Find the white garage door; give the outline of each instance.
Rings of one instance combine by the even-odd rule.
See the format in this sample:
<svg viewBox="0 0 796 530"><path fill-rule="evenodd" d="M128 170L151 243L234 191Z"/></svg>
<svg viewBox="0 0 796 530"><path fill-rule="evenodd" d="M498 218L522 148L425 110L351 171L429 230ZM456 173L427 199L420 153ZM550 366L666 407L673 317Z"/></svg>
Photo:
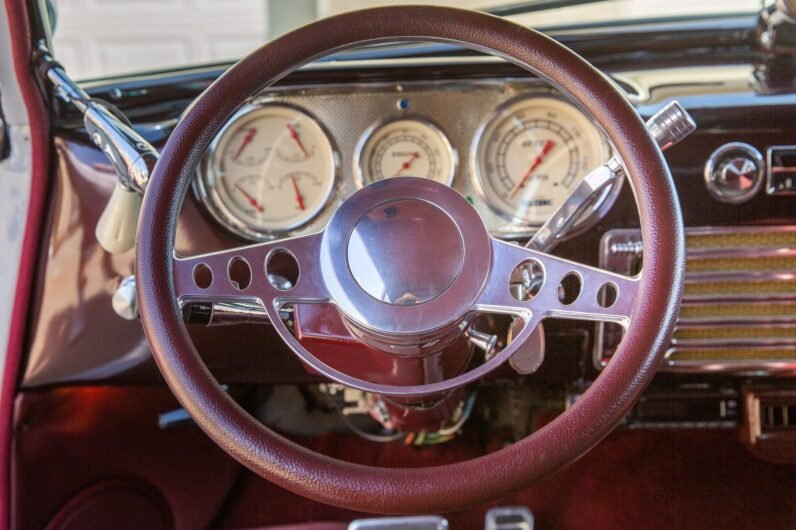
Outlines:
<svg viewBox="0 0 796 530"><path fill-rule="evenodd" d="M54 43L56 57L65 65L74 78L79 79L165 67L237 59L266 41L268 26L266 0L56 0L57 22Z"/></svg>

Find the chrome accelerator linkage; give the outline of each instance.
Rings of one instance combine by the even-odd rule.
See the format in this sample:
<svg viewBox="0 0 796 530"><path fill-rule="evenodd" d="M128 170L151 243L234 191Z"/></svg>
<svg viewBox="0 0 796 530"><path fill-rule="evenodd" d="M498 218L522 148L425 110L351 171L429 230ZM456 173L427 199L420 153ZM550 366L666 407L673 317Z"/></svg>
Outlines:
<svg viewBox="0 0 796 530"><path fill-rule="evenodd" d="M156 149L137 133L118 111L109 104L91 97L70 78L60 64L53 60L49 53L39 53L38 66L43 77L52 84L56 94L61 100L72 105L82 113L85 128L93 143L102 151L112 164L117 176L115 188L96 226L95 235L102 248L113 254L125 252L135 247L135 238L142 197L150 176L158 157Z"/></svg>
<svg viewBox="0 0 796 530"><path fill-rule="evenodd" d="M552 215L527 243L525 247L548 253L564 237L568 234L585 211L607 193L617 180L624 177L624 168L619 158L615 155L609 161L587 174L577 187L573 190ZM666 150L679 142L696 129L696 124L688 113L678 102L674 101L667 105L647 121L646 126L662 151Z"/></svg>

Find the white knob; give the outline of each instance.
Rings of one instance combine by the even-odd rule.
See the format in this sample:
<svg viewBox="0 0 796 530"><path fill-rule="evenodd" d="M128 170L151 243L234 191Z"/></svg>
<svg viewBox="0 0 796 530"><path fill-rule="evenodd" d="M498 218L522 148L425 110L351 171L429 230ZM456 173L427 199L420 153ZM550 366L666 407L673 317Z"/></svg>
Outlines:
<svg viewBox="0 0 796 530"><path fill-rule="evenodd" d="M114 254L126 252L134 247L139 214L143 197L137 192L117 183L105 209L99 219L95 231L95 235L101 247L109 253Z"/></svg>

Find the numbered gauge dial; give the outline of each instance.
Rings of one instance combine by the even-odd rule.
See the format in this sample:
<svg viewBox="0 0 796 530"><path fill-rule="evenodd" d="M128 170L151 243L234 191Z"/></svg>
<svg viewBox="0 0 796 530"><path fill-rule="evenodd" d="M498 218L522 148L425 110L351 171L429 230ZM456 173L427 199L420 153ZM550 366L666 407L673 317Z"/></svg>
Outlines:
<svg viewBox="0 0 796 530"><path fill-rule="evenodd" d="M416 117L388 121L371 128L363 137L358 145L354 163L358 184L362 186L381 179L403 176L411 176L432 179L450 186L453 179L456 163L456 155L448 140L441 130L428 121Z"/></svg>
<svg viewBox="0 0 796 530"><path fill-rule="evenodd" d="M242 236L257 240L269 239L302 225L317 215L327 202L332 192L339 158L322 127L309 115L293 107L278 105L258 105L244 108L224 127L208 152L206 170L200 171L197 186L199 195L211 213L230 230Z"/></svg>
<svg viewBox="0 0 796 530"><path fill-rule="evenodd" d="M551 97L530 97L513 102L498 110L485 124L474 146L474 171L477 185L487 202L500 213L522 224L537 226L543 224L587 173L609 158L609 147L602 134L588 117L570 103Z"/></svg>

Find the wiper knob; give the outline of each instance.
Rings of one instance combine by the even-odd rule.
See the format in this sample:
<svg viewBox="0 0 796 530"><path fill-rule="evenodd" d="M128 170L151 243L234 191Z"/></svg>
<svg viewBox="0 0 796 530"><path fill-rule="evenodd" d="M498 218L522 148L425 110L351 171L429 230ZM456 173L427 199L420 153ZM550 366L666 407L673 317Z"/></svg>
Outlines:
<svg viewBox="0 0 796 530"><path fill-rule="evenodd" d="M696 125L694 121L685 109L676 100L667 105L649 119L646 123L648 130L662 151L678 143L696 129Z"/></svg>

